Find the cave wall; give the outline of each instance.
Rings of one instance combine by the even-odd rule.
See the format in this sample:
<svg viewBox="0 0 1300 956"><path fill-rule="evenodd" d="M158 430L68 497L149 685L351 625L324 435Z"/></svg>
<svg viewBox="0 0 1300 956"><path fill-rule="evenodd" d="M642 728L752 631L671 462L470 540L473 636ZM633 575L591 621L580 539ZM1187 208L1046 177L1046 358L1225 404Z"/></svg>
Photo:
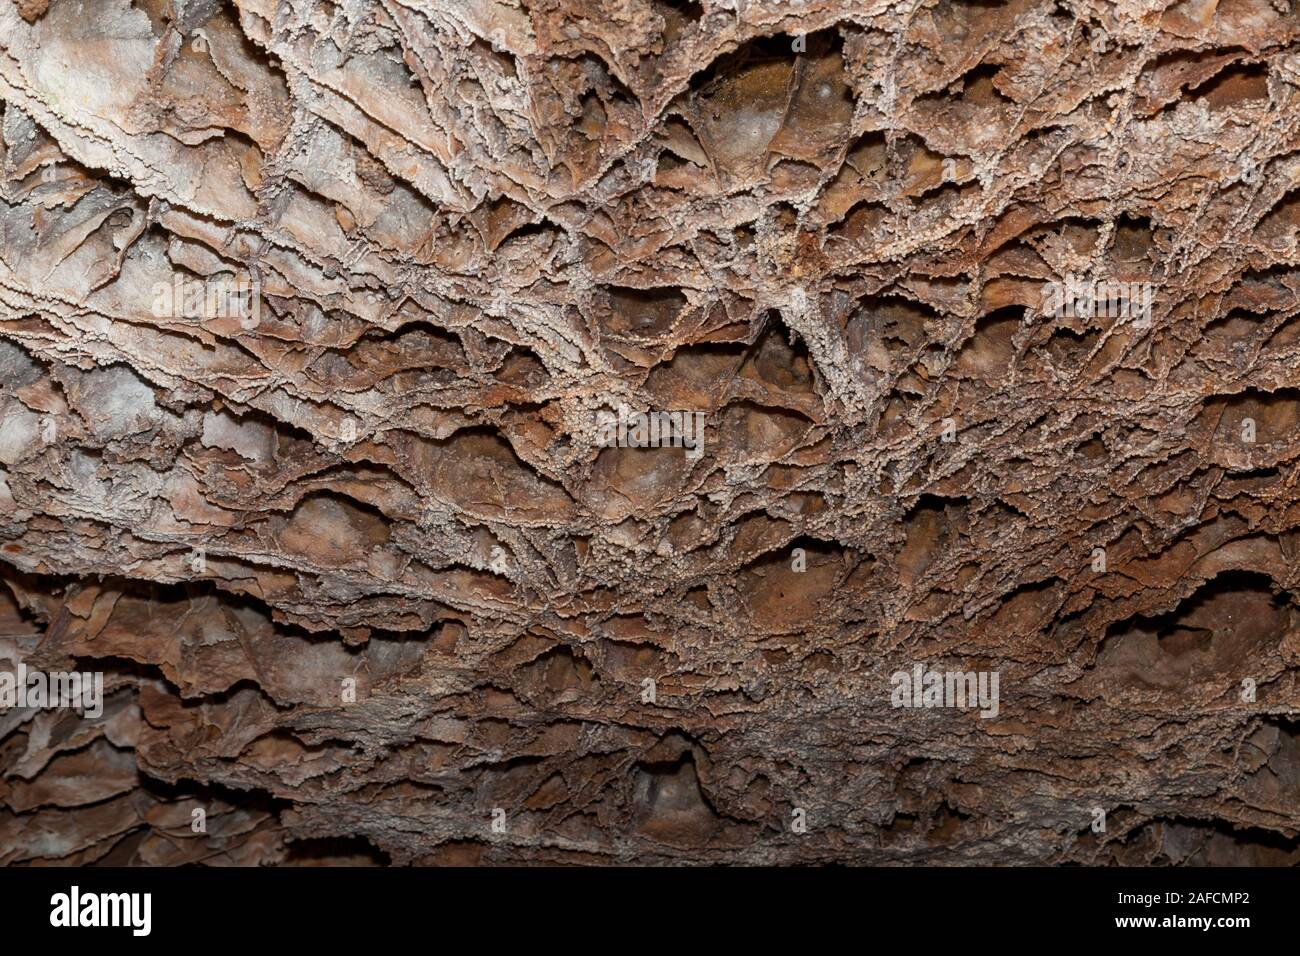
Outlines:
<svg viewBox="0 0 1300 956"><path fill-rule="evenodd" d="M140 0L2 0L0 10L0 656L7 668L103 674L102 715L27 705L0 711L0 863L1294 863L1300 859L1300 370L1300 21L1294 0L929 0L908 4L815 0ZM930 706L899 677L955 672L997 679L996 706ZM632 412L687 412L703 431L647 448L609 424ZM1076 279L1127 295L1078 298Z"/></svg>

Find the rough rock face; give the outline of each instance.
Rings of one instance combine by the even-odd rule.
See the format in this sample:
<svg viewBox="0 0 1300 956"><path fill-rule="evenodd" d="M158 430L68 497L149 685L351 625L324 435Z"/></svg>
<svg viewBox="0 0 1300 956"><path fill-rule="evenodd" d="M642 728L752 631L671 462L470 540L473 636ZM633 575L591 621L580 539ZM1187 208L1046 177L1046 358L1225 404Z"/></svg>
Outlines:
<svg viewBox="0 0 1300 956"><path fill-rule="evenodd" d="M1300 857L1300 46L1295 0L918 0L423 0L2 0L0 19L0 652L6 671L103 673L102 715L28 701L0 713L0 863L1022 862L1296 863ZM678 429L650 442L641 412L679 412Z"/></svg>

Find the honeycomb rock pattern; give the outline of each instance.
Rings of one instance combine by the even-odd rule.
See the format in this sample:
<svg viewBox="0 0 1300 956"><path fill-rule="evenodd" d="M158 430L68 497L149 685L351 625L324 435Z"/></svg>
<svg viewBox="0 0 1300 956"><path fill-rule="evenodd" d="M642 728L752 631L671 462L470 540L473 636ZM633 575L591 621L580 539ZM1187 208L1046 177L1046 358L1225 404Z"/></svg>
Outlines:
<svg viewBox="0 0 1300 956"><path fill-rule="evenodd" d="M1300 17L1294 0L918 0L394 0L1 0L0 12L0 658L34 668L104 672L104 715L19 707L0 713L0 863L1296 863L1300 857ZM999 674L998 713L893 706L890 675L919 666ZM1153 287L1149 323L1043 309L1043 287L1073 274ZM598 416L620 407L704 413L703 449L602 446ZM255 282L256 320L183 290Z"/></svg>

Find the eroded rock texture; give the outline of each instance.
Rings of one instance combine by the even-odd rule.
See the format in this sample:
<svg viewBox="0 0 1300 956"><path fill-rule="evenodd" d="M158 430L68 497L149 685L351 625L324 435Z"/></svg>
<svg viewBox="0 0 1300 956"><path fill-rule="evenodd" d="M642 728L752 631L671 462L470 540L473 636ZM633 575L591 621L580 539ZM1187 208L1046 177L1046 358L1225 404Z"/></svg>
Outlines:
<svg viewBox="0 0 1300 956"><path fill-rule="evenodd" d="M1295 863L1300 857L1300 372L1300 20L1293 0L851 2L844 0L4 0L0 5L0 577L4 666L104 672L104 715L18 707L0 715L0 863L1020 862ZM599 446L596 414L619 407L706 412L704 450ZM915 667L999 674L999 710L893 707L891 675ZM1045 311L1043 286L1072 273L1153 287L1150 322ZM255 289L256 315L183 293L222 286Z"/></svg>

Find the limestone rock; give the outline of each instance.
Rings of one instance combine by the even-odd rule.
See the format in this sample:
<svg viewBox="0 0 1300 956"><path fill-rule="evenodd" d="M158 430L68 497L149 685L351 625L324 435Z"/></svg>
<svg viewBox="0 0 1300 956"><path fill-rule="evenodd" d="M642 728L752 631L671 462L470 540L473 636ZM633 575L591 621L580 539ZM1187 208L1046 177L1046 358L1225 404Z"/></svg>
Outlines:
<svg viewBox="0 0 1300 956"><path fill-rule="evenodd" d="M863 3L838 0L434 0L420 4L311 0L22 1L0 7L0 670L102 674L102 714L28 704L0 712L0 863L1294 863L1300 860L1300 247L1300 21L1294 0Z"/></svg>

